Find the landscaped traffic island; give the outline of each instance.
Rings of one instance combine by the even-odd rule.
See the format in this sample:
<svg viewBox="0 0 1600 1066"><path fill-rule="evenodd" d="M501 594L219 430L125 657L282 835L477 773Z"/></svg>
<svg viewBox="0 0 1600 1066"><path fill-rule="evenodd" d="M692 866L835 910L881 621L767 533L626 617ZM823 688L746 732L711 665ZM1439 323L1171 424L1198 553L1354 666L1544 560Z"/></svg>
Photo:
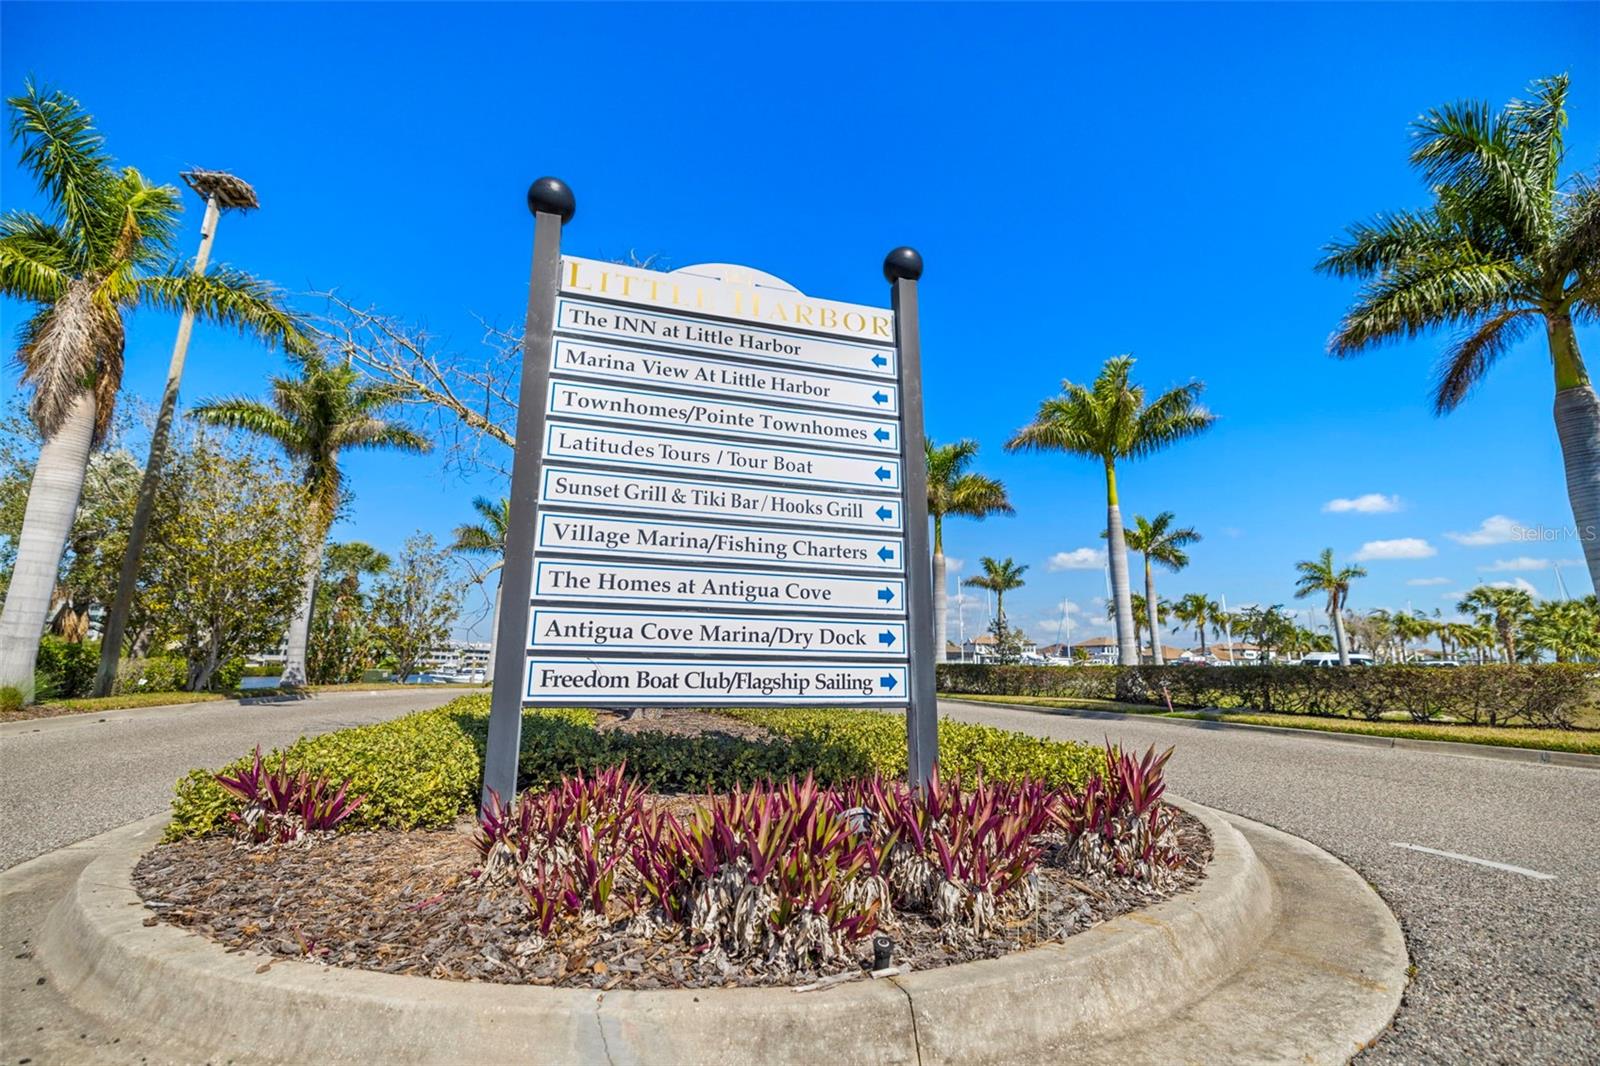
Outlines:
<svg viewBox="0 0 1600 1066"><path fill-rule="evenodd" d="M737 718L683 711L645 722L607 715L529 713L529 723L567 757L559 775L476 817L462 810L450 825L436 826L449 806L444 797L393 796L386 778L333 779L322 754L391 735L425 735L443 743L452 724L472 743L479 699L319 741L185 781L173 842L147 854L134 875L146 905L161 919L234 947L384 972L445 978L610 989L832 983L890 969L906 972L997 956L1051 942L1187 889L1200 878L1212 846L1201 822L1162 804L1164 758L1034 740L975 726L951 730L966 742L966 775L951 771L921 793L883 772L872 741L897 719L870 712L750 712ZM791 758L795 748L817 752L824 774L751 779ZM222 789L221 821L186 822L200 796L215 800L212 786ZM686 772L722 791L674 792ZM458 792L449 775L438 775L432 787ZM449 797L470 808L470 794Z"/></svg>
<svg viewBox="0 0 1600 1066"><path fill-rule="evenodd" d="M1340 1063L1388 1024L1404 985L1407 958L1394 916L1352 870L1302 840L1163 795L1164 756L1063 743L952 721L940 722L941 777L920 792L906 787L902 717L838 710L670 711L654 719L558 710L525 713L519 796L476 811L488 700L479 695L393 721L337 732L184 777L165 830L154 820L108 834L41 936L39 957L59 995L116 1025L157 1017L185 1053L204 1058L246 1046L262 1061L799 1062L982 1063L1065 1055L1086 1061L1162 1060L1201 1045L1225 1057Z"/></svg>

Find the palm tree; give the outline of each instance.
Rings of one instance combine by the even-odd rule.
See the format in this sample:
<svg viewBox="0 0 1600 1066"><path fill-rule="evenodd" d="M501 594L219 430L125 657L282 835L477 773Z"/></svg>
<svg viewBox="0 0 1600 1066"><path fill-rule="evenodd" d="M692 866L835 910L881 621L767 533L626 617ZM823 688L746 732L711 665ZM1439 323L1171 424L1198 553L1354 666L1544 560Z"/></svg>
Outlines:
<svg viewBox="0 0 1600 1066"><path fill-rule="evenodd" d="M968 587L982 588L994 593L996 600L996 620L1002 630L1005 623L1003 604L1004 593L1023 586L1022 574L1029 568L1025 565L1016 565L1011 557L998 561L991 557L984 556L979 560L984 573L967 579L963 584Z"/></svg>
<svg viewBox="0 0 1600 1066"><path fill-rule="evenodd" d="M1120 663L1138 663L1128 575L1126 546L1120 511L1115 467L1117 460L1141 458L1210 427L1215 417L1198 402L1204 386L1198 381L1171 389L1146 405L1144 388L1130 382L1133 357L1124 355L1108 360L1090 387L1064 380L1061 395L1043 401L1032 423L1019 430L1006 445L1008 450L1062 451L1099 460L1104 466L1107 497L1107 539Z"/></svg>
<svg viewBox="0 0 1600 1066"><path fill-rule="evenodd" d="M1591 660L1600 653L1600 614L1591 603L1593 596L1582 600L1548 601L1540 604L1533 609L1526 626L1526 638L1538 648L1550 651L1558 663Z"/></svg>
<svg viewBox="0 0 1600 1066"><path fill-rule="evenodd" d="M1532 596L1522 589L1490 586L1479 586L1470 591L1457 605L1458 609L1477 618L1480 625L1492 627L1508 664L1514 664L1517 659L1517 643L1519 633L1533 607Z"/></svg>
<svg viewBox="0 0 1600 1066"><path fill-rule="evenodd" d="M12 141L21 145L20 160L50 204L50 218L21 210L0 215L0 294L36 306L21 328L18 352L22 385L32 387L30 415L43 437L0 622L0 687L15 687L31 698L34 663L62 553L80 498L89 455L110 427L123 370L126 312L142 307L192 311L202 319L239 328L276 345L303 344L299 320L281 308L270 285L221 265L201 275L189 272L170 255L182 201L174 187L152 185L134 168L116 169L89 117L74 98L28 85L23 95L10 99Z"/></svg>
<svg viewBox="0 0 1600 1066"><path fill-rule="evenodd" d="M193 415L210 424L244 430L276 442L301 469L307 505L312 511L311 534L306 545L301 600L291 621L282 685L304 685L306 645L324 543L343 496L343 477L338 458L346 449L390 449L416 453L428 451L431 442L408 428L383 417L384 412L399 401L399 389L388 384L362 384L357 371L347 363L330 363L320 353L301 358L299 378L273 377L271 403L239 397L200 403Z"/></svg>
<svg viewBox="0 0 1600 1066"><path fill-rule="evenodd" d="M1152 620L1147 598L1142 593L1132 593L1130 598L1134 625L1135 646L1140 648L1141 662L1143 657L1142 642L1144 633L1148 630L1152 639L1152 662L1158 662L1156 656L1160 653L1156 650L1160 641L1160 627L1167 622L1173 606L1168 600L1160 599L1155 600L1155 616ZM1116 606L1114 602L1107 604L1107 619L1115 619Z"/></svg>
<svg viewBox="0 0 1600 1066"><path fill-rule="evenodd" d="M1414 610L1409 612L1396 612L1392 618L1393 629L1400 646L1400 662L1407 662L1410 657L1410 641L1415 640L1425 642L1427 637L1434 631L1433 622L1419 611Z"/></svg>
<svg viewBox="0 0 1600 1066"><path fill-rule="evenodd" d="M1346 602L1351 581L1366 576L1366 570L1360 566L1335 567L1332 548L1325 548L1318 559L1298 562L1296 568L1300 575L1296 583L1295 594L1296 598L1305 598L1316 593L1324 593L1327 597L1327 612L1334 629L1335 644L1341 666L1350 666L1350 660L1343 619L1343 608Z"/></svg>
<svg viewBox="0 0 1600 1066"><path fill-rule="evenodd" d="M1174 605L1172 611L1174 618L1185 625L1195 627L1200 643L1201 656L1207 655L1206 626L1213 624L1220 613L1220 606L1202 593L1190 593L1183 596Z"/></svg>
<svg viewBox="0 0 1600 1066"><path fill-rule="evenodd" d="M483 521L458 525L450 550L465 554L480 556L492 561L477 579L480 583L503 567L510 518L509 511L509 498L503 497L497 502L481 496L471 502ZM490 634L490 652L485 677L491 684L494 674L503 588L497 584Z"/></svg>
<svg viewBox="0 0 1600 1066"><path fill-rule="evenodd" d="M1330 342L1331 354L1348 357L1394 339L1413 337L1444 325L1462 331L1442 359L1433 397L1437 414L1454 410L1500 357L1542 323L1554 371L1554 418L1564 460L1569 497L1592 582L1600 582L1600 484L1600 403L1579 350L1573 324L1600 315L1600 184L1593 173L1561 178L1568 78L1564 75L1535 81L1532 101L1515 100L1495 114L1486 102L1457 102L1428 112L1414 123L1411 162L1435 194L1435 203L1426 210L1397 212L1349 227L1347 239L1329 244L1317 268L1333 275L1368 280Z"/></svg>
<svg viewBox="0 0 1600 1066"><path fill-rule="evenodd" d="M1155 594L1152 563L1158 563L1174 573L1188 565L1189 558L1184 548L1201 540L1201 535L1191 527L1172 528L1175 517L1171 511L1159 513L1154 520L1147 520L1141 515L1135 515L1133 528L1123 532L1127 548L1142 553L1145 589L1144 601L1147 605L1162 603ZM1146 616L1146 624L1152 635L1152 661L1154 665L1164 665L1157 621Z"/></svg>
<svg viewBox="0 0 1600 1066"><path fill-rule="evenodd" d="M933 523L934 642L936 662L944 662L948 639L946 564L942 542L942 523L946 514L981 519L993 514L1014 514L1003 484L997 480L966 470L980 447L975 441L965 440L942 446L925 439L928 511Z"/></svg>

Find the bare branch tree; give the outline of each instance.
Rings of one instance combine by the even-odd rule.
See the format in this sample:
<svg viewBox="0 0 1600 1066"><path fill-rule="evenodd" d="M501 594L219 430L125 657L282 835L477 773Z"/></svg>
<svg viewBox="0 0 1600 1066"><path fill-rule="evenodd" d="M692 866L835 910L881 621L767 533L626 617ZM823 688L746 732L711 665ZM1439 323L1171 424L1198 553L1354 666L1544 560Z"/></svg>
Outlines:
<svg viewBox="0 0 1600 1066"><path fill-rule="evenodd" d="M359 307L331 291L317 294L326 299L329 309L315 324L320 339L329 351L343 356L372 378L395 386L421 429L437 441L447 466L465 475L486 471L509 478L510 452L513 447L520 368L520 334L485 324L481 351L472 356L451 350L428 331L371 308Z"/></svg>

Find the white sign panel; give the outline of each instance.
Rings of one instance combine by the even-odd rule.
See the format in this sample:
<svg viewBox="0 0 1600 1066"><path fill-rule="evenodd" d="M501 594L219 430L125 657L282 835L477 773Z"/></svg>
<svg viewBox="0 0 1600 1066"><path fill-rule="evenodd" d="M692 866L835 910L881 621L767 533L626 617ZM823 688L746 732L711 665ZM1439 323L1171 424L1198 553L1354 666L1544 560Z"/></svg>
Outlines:
<svg viewBox="0 0 1600 1066"><path fill-rule="evenodd" d="M553 344L550 370L556 374L620 382L656 384L689 391L755 396L780 402L868 411L890 416L899 415L899 386L887 382L861 381L827 375L792 372L765 366L724 362L634 348L559 338Z"/></svg>
<svg viewBox="0 0 1600 1066"><path fill-rule="evenodd" d="M873 420L750 404L731 403L679 396L651 391L562 381L551 382L547 414L597 419L611 423L666 426L736 435L747 438L765 438L843 446L889 452L899 452L898 423L889 419Z"/></svg>
<svg viewBox="0 0 1600 1066"><path fill-rule="evenodd" d="M829 452L791 449L759 444L742 444L688 436L668 436L553 422L547 423L544 455L548 458L586 460L605 465L734 476L837 487L899 489L902 469L898 458L854 456Z"/></svg>
<svg viewBox="0 0 1600 1066"><path fill-rule="evenodd" d="M562 297L557 303L556 331L627 340L683 350L726 354L759 361L771 361L789 367L800 364L844 371L893 380L896 374L896 357L891 346L775 332L731 323L725 324L685 316L637 310Z"/></svg>
<svg viewBox="0 0 1600 1066"><path fill-rule="evenodd" d="M536 601L624 602L689 606L747 606L821 613L850 612L897 616L905 610L905 584L900 578L876 576L857 577L758 570L736 570L695 567L638 565L535 557L533 595Z"/></svg>
<svg viewBox="0 0 1600 1066"><path fill-rule="evenodd" d="M688 480L548 466L541 473L539 505L574 506L708 518L736 518L799 523L817 529L864 528L896 533L903 528L899 497L880 497L735 485L705 480Z"/></svg>
<svg viewBox="0 0 1600 1066"><path fill-rule="evenodd" d="M894 342L893 312L887 309L809 297L790 288L773 286L751 276L748 283L710 277L692 267L668 273L569 256L562 258L561 292L658 308L698 317L705 316L869 341L888 349Z"/></svg>
<svg viewBox="0 0 1600 1066"><path fill-rule="evenodd" d="M617 702L620 698L656 705L742 702L787 705L903 702L908 670L902 665L817 664L781 665L731 661L544 658L535 654L528 662L525 698L536 701L576 701Z"/></svg>
<svg viewBox="0 0 1600 1066"><path fill-rule="evenodd" d="M903 545L898 537L866 537L770 528L760 528L602 516L547 511L540 513L536 551L543 553L578 553L652 558L771 563L836 570L842 567L901 572Z"/></svg>
<svg viewBox="0 0 1600 1066"><path fill-rule="evenodd" d="M537 606L532 612L529 642L534 649L562 649L658 652L707 651L816 656L904 656L906 648L905 623L897 621L876 622L826 619L796 619L679 611L611 611Z"/></svg>

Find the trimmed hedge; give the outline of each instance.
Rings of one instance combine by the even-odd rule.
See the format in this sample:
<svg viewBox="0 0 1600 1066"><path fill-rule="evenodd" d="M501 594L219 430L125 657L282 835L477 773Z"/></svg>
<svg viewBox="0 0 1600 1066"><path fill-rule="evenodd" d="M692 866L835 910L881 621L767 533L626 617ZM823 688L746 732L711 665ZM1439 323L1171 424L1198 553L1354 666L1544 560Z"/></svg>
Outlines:
<svg viewBox="0 0 1600 1066"><path fill-rule="evenodd" d="M1169 696L1173 706L1189 709L1211 708L1378 719L1385 713L1402 712L1418 723L1447 717L1473 724L1571 728L1578 714L1600 697L1600 673L1594 666L1577 664L1493 665L1446 668L1412 666L1348 667L1261 666L1220 668L1195 666L1073 667L942 664L938 667L939 691L953 694L1030 696L1105 700L1162 705Z"/></svg>
<svg viewBox="0 0 1600 1066"><path fill-rule="evenodd" d="M731 716L763 726L781 739L756 742L728 735L683 736L659 732L596 731L593 711L543 708L523 712L518 788L545 788L578 768L588 772L622 762L650 790L666 792L720 791L739 783L813 773L825 784L873 774L902 775L906 770L905 724L901 716L850 710L758 710L726 712ZM397 719L298 740L287 748L291 768L351 781L351 792L367 796L346 827L443 828L476 805L487 729L489 695L481 692ZM1051 741L969 723L940 721L941 764L949 770L1006 779L1029 775L1052 785L1078 784L1104 767L1104 752L1086 745ZM167 840L221 830L239 802L216 784L213 770L195 769L178 781ZM234 774L250 763L251 752L219 771Z"/></svg>

